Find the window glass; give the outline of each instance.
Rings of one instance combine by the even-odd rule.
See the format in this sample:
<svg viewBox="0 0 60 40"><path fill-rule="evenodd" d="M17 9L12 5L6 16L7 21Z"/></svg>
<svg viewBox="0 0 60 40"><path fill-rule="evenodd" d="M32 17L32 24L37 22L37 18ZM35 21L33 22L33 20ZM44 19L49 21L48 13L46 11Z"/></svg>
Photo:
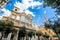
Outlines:
<svg viewBox="0 0 60 40"><path fill-rule="evenodd" d="M15 16L13 14L11 18L15 19Z"/></svg>
<svg viewBox="0 0 60 40"><path fill-rule="evenodd" d="M21 21L25 22L25 16L21 16Z"/></svg>
<svg viewBox="0 0 60 40"><path fill-rule="evenodd" d="M27 21L25 22L30 24L30 22L27 18L26 20Z"/></svg>
<svg viewBox="0 0 60 40"><path fill-rule="evenodd" d="M26 23L28 23L28 20L26 18Z"/></svg>
<svg viewBox="0 0 60 40"><path fill-rule="evenodd" d="M20 20L20 16L18 16L17 15L16 20Z"/></svg>

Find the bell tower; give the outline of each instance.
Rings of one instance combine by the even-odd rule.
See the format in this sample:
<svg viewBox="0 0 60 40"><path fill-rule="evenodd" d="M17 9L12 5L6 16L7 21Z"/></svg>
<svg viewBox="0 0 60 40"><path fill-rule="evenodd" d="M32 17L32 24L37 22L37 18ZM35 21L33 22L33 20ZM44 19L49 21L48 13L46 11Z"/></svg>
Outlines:
<svg viewBox="0 0 60 40"><path fill-rule="evenodd" d="M20 9L18 7L14 6L14 8L11 13L10 18L16 19L17 14Z"/></svg>
<svg viewBox="0 0 60 40"><path fill-rule="evenodd" d="M15 6L14 7L13 11L18 12L19 10L19 8Z"/></svg>
<svg viewBox="0 0 60 40"><path fill-rule="evenodd" d="M36 23L34 23L34 30L36 30Z"/></svg>

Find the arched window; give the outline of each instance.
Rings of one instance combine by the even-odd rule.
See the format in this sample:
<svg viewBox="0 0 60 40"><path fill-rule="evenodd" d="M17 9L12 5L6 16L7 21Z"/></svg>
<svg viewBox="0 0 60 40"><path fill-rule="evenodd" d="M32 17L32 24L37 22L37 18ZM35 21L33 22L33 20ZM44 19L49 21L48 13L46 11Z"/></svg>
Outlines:
<svg viewBox="0 0 60 40"><path fill-rule="evenodd" d="M21 16L21 21L25 22L25 16Z"/></svg>

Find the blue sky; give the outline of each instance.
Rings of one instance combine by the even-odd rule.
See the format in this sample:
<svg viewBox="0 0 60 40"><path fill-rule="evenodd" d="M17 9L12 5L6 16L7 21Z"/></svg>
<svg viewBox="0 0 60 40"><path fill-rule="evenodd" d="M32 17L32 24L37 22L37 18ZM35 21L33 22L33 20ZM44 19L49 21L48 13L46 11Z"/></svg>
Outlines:
<svg viewBox="0 0 60 40"><path fill-rule="evenodd" d="M23 9L23 10L28 10L28 12L30 12L32 15L35 15L35 16L32 16L32 20L33 20L32 23L36 22L37 25L39 26L39 25L44 25L45 19L44 19L44 11L46 11L46 14L45 14L48 19L51 19L52 18L55 17L55 12L54 11L56 10L51 8L51 7L46 7L46 8L43 8L43 2L40 2L40 0L29 0L29 2L25 0L10 0L11 3L7 4L6 5L3 10L0 10L0 17L2 17L4 15L7 16L8 13L11 13L12 9L14 8L14 4L16 4L16 2L18 2L19 1L20 2L20 4L24 4L23 6L25 5L26 6L26 8L23 7L20 5L22 7L21 9ZM7 10L7 11L5 11L5 15L3 10ZM27 4L30 3L31 5ZM31 1L33 4L31 4ZM40 3L42 3L41 5ZM26 3L27 5L25 5ZM25 2L27 2L25 3ZM32 13L33 13L33 14Z"/></svg>

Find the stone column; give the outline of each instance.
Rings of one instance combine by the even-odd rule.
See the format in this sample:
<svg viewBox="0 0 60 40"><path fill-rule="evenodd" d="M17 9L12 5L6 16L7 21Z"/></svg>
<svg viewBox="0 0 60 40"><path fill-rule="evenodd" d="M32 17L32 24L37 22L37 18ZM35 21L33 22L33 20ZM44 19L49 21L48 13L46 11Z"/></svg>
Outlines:
<svg viewBox="0 0 60 40"><path fill-rule="evenodd" d="M2 34L0 31L0 40L1 40Z"/></svg>
<svg viewBox="0 0 60 40"><path fill-rule="evenodd" d="M7 36L7 40L10 40L11 38L12 33L9 33L8 38Z"/></svg>
<svg viewBox="0 0 60 40"><path fill-rule="evenodd" d="M18 40L18 36L19 30L17 31L16 40Z"/></svg>
<svg viewBox="0 0 60 40"><path fill-rule="evenodd" d="M18 40L18 36L19 30L17 30L13 38L13 40Z"/></svg>

